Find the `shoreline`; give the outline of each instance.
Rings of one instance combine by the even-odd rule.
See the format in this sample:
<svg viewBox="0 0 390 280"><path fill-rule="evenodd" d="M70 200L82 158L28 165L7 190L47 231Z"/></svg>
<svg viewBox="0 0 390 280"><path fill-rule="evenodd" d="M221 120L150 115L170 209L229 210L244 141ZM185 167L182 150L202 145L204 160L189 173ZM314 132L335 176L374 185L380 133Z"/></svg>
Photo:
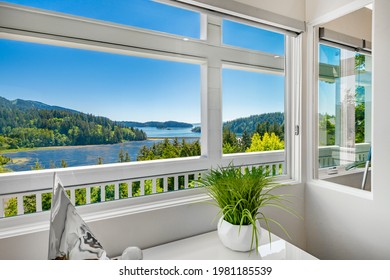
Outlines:
<svg viewBox="0 0 390 280"><path fill-rule="evenodd" d="M120 143L110 144L103 144L83 145L61 146L35 147L37 148L24 148L16 149L4 150L0 150L0 154L3 155L11 154L20 152L41 151L47 150L68 149L77 149L89 147L94 147L111 145L115 145L127 143L131 143L135 142L135 143L147 141L162 141L166 139L172 140L176 138L181 139L200 139L200 137L199 137L180 136L182 137L152 137L145 139L147 140L129 141Z"/></svg>

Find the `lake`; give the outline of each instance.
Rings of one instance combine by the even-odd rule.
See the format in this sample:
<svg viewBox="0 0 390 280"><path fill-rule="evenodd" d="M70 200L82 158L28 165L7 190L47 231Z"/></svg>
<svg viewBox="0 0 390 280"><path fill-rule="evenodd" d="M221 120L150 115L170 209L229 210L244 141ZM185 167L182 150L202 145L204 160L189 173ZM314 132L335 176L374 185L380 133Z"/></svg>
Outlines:
<svg viewBox="0 0 390 280"><path fill-rule="evenodd" d="M15 162L6 165L5 167L17 171L24 171L33 169L37 160L44 168L49 168L53 164L57 167L61 167L61 160L65 160L68 167L94 165L98 163L98 158L101 157L104 163L113 163L118 162L120 149L129 154L131 161L136 161L139 150L144 146L150 147L155 143L163 141L161 138L167 138L172 139L176 137L180 139L185 138L187 142L192 142L200 138L200 133L195 133L191 132L191 128L182 128L160 129L149 127L140 128L147 133L149 139L144 141L135 141L123 143L106 145L73 146L69 147L55 147L39 150L24 151L9 153L4 153L3 155L11 158Z"/></svg>

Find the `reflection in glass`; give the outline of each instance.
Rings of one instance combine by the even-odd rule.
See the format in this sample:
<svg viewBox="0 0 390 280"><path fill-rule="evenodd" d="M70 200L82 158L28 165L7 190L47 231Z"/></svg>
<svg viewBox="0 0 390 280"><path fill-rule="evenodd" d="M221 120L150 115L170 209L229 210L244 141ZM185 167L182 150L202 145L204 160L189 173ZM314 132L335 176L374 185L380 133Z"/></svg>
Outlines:
<svg viewBox="0 0 390 280"><path fill-rule="evenodd" d="M347 172L354 171L359 171L360 168L364 169L364 164L368 159L371 142L371 56L344 49L327 46L321 44L319 50L319 73L318 96L318 116L319 172L319 178L323 179L331 177L337 174L341 175Z"/></svg>

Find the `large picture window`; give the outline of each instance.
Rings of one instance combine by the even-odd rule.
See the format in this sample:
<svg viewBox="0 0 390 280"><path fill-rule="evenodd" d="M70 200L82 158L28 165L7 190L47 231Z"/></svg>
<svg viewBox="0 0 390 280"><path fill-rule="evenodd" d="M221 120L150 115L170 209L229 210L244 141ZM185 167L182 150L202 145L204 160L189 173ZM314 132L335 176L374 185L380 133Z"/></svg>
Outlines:
<svg viewBox="0 0 390 280"><path fill-rule="evenodd" d="M284 179L291 179L291 143L292 105L286 101L292 101L295 88L291 87L294 67L285 50L293 50L294 39L282 31L280 33L228 20L222 15L199 8L197 12L153 1L49 1L15 0L0 4L2 27L0 44L0 173L0 217L18 215L49 210L53 174L60 176L74 204L79 205L143 196L137 203L161 200L152 194L169 193L166 197L181 199L190 194L201 194L195 181L212 167L228 165L232 162L240 168L260 168ZM189 192L175 192L189 188ZM191 6L178 4L186 9Z"/></svg>
<svg viewBox="0 0 390 280"><path fill-rule="evenodd" d="M1 63L0 76L0 142L3 162L2 171L24 171L28 170L91 165L107 163L136 161L195 156L200 156L200 132L192 131L200 121L200 65L138 57L7 40L0 40Z"/></svg>

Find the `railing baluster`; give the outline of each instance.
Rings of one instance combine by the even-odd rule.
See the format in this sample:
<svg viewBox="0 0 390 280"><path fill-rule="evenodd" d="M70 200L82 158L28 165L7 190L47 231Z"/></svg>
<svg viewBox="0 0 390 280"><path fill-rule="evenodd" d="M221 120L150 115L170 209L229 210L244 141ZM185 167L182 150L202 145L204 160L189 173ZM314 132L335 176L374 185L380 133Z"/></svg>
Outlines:
<svg viewBox="0 0 390 280"><path fill-rule="evenodd" d="M75 205L75 189L73 188L71 189L70 190L70 200L73 205Z"/></svg>
<svg viewBox="0 0 390 280"><path fill-rule="evenodd" d="M184 174L184 187L186 190L189 186L189 174Z"/></svg>
<svg viewBox="0 0 390 280"><path fill-rule="evenodd" d="M145 180L141 180L140 183L140 196L146 195L145 194Z"/></svg>
<svg viewBox="0 0 390 280"><path fill-rule="evenodd" d="M90 204L91 202L91 187L89 186L87 187L86 188L86 204Z"/></svg>
<svg viewBox="0 0 390 280"><path fill-rule="evenodd" d="M17 195L17 215L21 215L24 214L24 210L23 195Z"/></svg>
<svg viewBox="0 0 390 280"><path fill-rule="evenodd" d="M118 200L119 198L119 182L116 182L114 185L114 200Z"/></svg>
<svg viewBox="0 0 390 280"><path fill-rule="evenodd" d="M128 181L127 183L128 197L132 197L132 187L133 181Z"/></svg>
<svg viewBox="0 0 390 280"><path fill-rule="evenodd" d="M176 174L176 176L174 176L174 190L178 190L179 186L179 178Z"/></svg>
<svg viewBox="0 0 390 280"><path fill-rule="evenodd" d="M152 181L152 194L153 194L157 193L157 189L156 184L157 178L153 178L151 179Z"/></svg>
<svg viewBox="0 0 390 280"><path fill-rule="evenodd" d="M4 208L4 199L1 195L0 198L0 218L3 218L4 216L4 211L5 213Z"/></svg>
<svg viewBox="0 0 390 280"><path fill-rule="evenodd" d="M163 178L163 192L168 192L168 178L169 177L165 176Z"/></svg>
<svg viewBox="0 0 390 280"><path fill-rule="evenodd" d="M107 199L112 200L117 200L121 198L121 188L127 188L127 197L133 197L133 190L137 185L137 196L143 196L150 193L155 194L158 192L168 192L174 190L188 189L190 186L196 188L200 185L192 181L202 179L208 172L204 170L201 171L189 171L180 173L165 175L154 175L146 176L140 179L129 179L126 181L116 180L105 182L104 185L97 185L93 183L77 186L67 187L66 191L72 204L76 206L76 200L80 194L84 194L85 188L85 203L89 204L97 202L103 202ZM29 197L35 195L36 208L36 212L43 212L43 206L42 202L45 194L43 191L32 192L28 193L18 194L12 196L10 195L6 197L4 195L0 197L0 218L5 217L5 208L7 199L13 198L17 200L17 215L21 215L25 214L25 207L24 203L25 197ZM268 171L272 175L276 175L285 174L286 170L286 163L283 161L275 163L267 163L236 167L243 172L248 168L261 168L264 172ZM100 188L100 201L92 201L94 193L96 197L95 188ZM113 198L111 195L112 189L114 191ZM275 174L272 173L275 168ZM84 204L84 201L79 203Z"/></svg>
<svg viewBox="0 0 390 280"><path fill-rule="evenodd" d="M103 185L100 186L101 196L101 202L107 201L106 200L106 193L105 186Z"/></svg>
<svg viewBox="0 0 390 280"><path fill-rule="evenodd" d="M36 212L42 212L42 193L40 192L38 193L36 193Z"/></svg>

